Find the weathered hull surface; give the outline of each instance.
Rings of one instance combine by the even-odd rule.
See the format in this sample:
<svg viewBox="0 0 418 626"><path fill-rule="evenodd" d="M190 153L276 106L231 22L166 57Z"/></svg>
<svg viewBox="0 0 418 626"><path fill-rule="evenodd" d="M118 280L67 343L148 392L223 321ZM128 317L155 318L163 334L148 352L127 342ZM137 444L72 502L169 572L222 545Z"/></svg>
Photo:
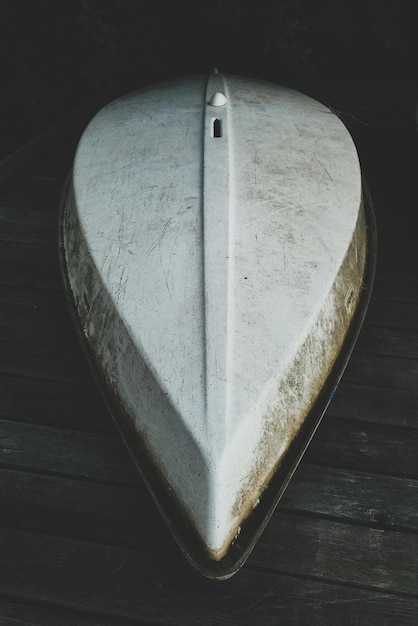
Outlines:
<svg viewBox="0 0 418 626"><path fill-rule="evenodd" d="M62 204L61 247L63 272L69 300L88 356L120 431L171 530L191 562L207 577L228 578L242 565L276 505L325 410L342 373L363 320L373 281L375 242L373 212L363 185L357 154L351 138L340 120L321 104L294 91L259 81L215 74L155 85L112 102L95 116L80 141Z"/></svg>

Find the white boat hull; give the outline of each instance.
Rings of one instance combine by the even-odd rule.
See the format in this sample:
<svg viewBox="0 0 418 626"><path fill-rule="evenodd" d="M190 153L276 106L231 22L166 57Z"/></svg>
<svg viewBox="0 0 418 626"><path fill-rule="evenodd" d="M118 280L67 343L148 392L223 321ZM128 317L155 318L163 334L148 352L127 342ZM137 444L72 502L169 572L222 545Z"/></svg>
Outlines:
<svg viewBox="0 0 418 626"><path fill-rule="evenodd" d="M317 426L344 369L362 321L372 286L374 262L374 221L353 142L340 120L321 104L294 91L241 77L214 75L159 84L114 101L95 116L80 141L62 207L61 250L65 284L82 339L117 424L162 513L188 558L206 577L227 578L242 565L278 501Z"/></svg>

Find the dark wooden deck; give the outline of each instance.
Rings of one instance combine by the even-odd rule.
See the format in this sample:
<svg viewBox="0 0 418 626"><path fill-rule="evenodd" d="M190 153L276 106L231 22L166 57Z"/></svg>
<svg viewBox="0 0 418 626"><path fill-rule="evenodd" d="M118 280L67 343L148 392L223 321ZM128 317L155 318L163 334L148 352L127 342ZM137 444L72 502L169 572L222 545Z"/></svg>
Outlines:
<svg viewBox="0 0 418 626"><path fill-rule="evenodd" d="M57 210L63 181L72 159L77 133L47 151L0 190L0 594L0 624L73 625L174 624L191 625L237 624L290 625L416 625L418 621L418 271L416 248L417 176L416 138L402 127L365 129L358 137L359 152L374 200L379 233L378 266L373 297L359 341L333 402L282 501L244 568L228 582L214 583L201 579L185 562L170 537L120 441L83 357L66 308L57 262Z"/></svg>

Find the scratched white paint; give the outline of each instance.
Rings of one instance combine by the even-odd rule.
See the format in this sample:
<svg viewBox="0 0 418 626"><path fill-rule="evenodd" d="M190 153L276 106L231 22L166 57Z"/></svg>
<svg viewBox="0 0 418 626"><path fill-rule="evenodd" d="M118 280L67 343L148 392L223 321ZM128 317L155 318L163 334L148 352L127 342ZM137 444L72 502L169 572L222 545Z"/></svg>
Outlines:
<svg viewBox="0 0 418 626"><path fill-rule="evenodd" d="M290 89L238 77L216 74L161 84L122 97L101 110L86 129L77 150L64 230L69 279L85 332L109 379L119 392L137 430L185 508L210 554L218 559L225 553L248 513L257 505L272 469L276 466L303 420L336 355L332 337L343 335L360 292L364 261L361 174L355 147L343 124L325 106ZM346 297L353 290L353 304L346 307Z"/></svg>

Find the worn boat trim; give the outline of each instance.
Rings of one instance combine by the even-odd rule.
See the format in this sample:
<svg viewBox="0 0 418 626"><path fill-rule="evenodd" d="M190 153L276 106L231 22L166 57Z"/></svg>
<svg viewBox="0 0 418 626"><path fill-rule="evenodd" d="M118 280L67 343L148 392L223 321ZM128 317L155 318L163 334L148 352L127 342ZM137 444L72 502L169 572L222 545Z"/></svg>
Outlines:
<svg viewBox="0 0 418 626"><path fill-rule="evenodd" d="M67 273L63 229L67 195L71 181L71 172L64 188L60 209L59 230L59 242L60 264L67 299L74 323L89 364L115 423L138 469L149 489L161 514L175 539L189 561L203 576L217 580L227 579L237 572L247 559L283 494L326 410L350 357L363 322L370 298L374 277L376 261L376 227L372 203L367 187L363 184L363 206L366 225L366 257L362 288L357 306L340 352L326 381L321 390L313 407L292 442L283 460L274 471L257 505L241 525L240 533L231 544L226 554L219 561L211 558L199 536L172 490L140 440L131 420L123 408L123 403L114 390L105 384L105 379L81 328Z"/></svg>

